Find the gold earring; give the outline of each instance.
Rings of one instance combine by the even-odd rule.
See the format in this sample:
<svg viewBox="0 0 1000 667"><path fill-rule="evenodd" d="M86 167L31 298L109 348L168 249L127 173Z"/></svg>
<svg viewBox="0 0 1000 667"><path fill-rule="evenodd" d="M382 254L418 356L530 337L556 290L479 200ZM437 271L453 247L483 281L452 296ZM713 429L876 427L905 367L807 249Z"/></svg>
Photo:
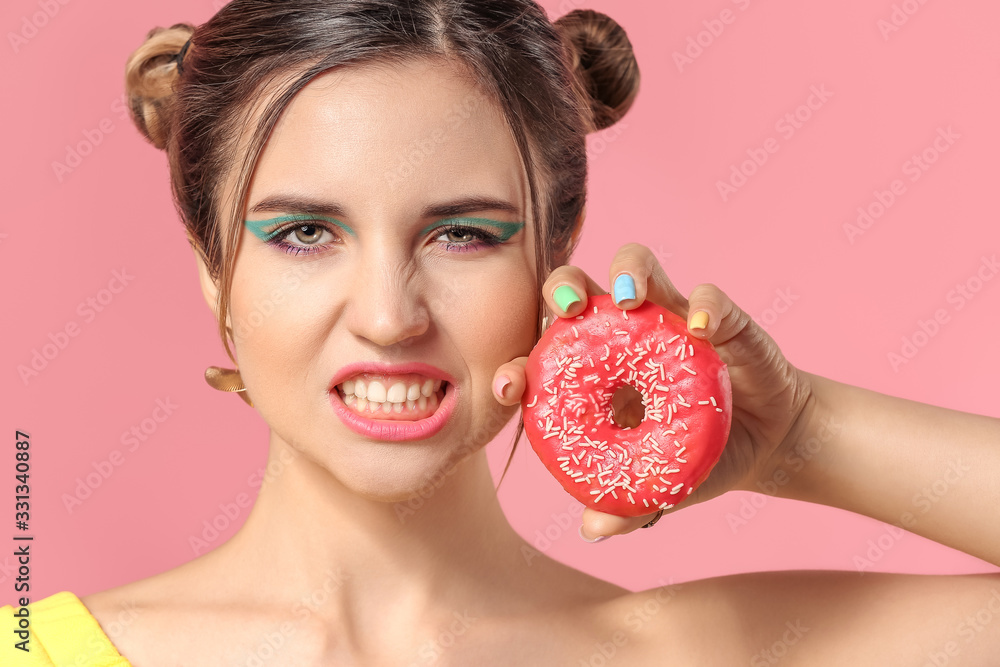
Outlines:
<svg viewBox="0 0 1000 667"><path fill-rule="evenodd" d="M238 369L226 369L214 366L209 366L205 372L205 378L207 383L213 388L220 391L229 392L237 392L242 400L253 408L253 403L248 395L240 374Z"/></svg>

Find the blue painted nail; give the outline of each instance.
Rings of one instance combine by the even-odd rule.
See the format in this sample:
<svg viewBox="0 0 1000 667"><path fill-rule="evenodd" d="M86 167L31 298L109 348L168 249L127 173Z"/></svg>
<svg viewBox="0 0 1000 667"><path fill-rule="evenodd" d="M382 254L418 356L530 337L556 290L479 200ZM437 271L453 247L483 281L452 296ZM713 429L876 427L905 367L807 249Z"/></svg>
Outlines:
<svg viewBox="0 0 1000 667"><path fill-rule="evenodd" d="M616 305L622 301L636 298L636 289L634 279L628 274L621 274L616 279L614 285L614 298Z"/></svg>

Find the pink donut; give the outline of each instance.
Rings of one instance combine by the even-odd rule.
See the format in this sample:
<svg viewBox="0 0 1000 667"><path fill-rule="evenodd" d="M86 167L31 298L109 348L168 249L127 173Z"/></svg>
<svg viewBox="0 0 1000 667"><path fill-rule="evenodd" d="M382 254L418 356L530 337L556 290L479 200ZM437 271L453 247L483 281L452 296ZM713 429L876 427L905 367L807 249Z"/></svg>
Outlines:
<svg viewBox="0 0 1000 667"><path fill-rule="evenodd" d="M732 414L731 384L727 367L709 342L688 334L686 321L670 311L648 301L628 312L617 307L609 295L590 296L586 311L575 318L557 318L530 353L526 367L526 388L522 398L524 428L534 451L567 492L588 507L618 516L642 516L677 505L705 480L720 457L728 439ZM641 393L644 410L643 421L633 428L623 428L613 421L612 396L626 384Z"/></svg>

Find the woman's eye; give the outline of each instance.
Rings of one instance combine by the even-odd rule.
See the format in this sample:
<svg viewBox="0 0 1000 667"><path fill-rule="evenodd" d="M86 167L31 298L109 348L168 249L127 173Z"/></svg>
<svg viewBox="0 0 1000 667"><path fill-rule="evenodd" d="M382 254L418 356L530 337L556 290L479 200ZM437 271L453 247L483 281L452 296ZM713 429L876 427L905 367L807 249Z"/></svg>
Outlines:
<svg viewBox="0 0 1000 667"><path fill-rule="evenodd" d="M498 246L503 242L500 238L482 228L467 226L452 226L436 230L436 238L442 240L446 250L450 252L473 252Z"/></svg>
<svg viewBox="0 0 1000 667"><path fill-rule="evenodd" d="M275 233L270 243L290 254L305 254L322 251L326 245L336 245L338 237L328 228L322 224L308 223Z"/></svg>
<svg viewBox="0 0 1000 667"><path fill-rule="evenodd" d="M300 226L294 229L289 235L294 235L295 240L305 245L314 245L318 244L326 230L316 225L309 224Z"/></svg>

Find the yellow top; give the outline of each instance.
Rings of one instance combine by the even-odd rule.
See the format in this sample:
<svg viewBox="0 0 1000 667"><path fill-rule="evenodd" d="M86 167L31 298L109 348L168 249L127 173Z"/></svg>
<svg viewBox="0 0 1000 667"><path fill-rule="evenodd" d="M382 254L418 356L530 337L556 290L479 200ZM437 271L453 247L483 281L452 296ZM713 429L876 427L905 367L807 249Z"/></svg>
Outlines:
<svg viewBox="0 0 1000 667"><path fill-rule="evenodd" d="M27 605L29 624L28 641L17 633L21 619L14 616L16 609L11 605L0 607L0 665L7 667L131 667L130 663L119 654L96 620L75 594L69 591L62 591ZM19 644L28 648L28 652L17 648Z"/></svg>

